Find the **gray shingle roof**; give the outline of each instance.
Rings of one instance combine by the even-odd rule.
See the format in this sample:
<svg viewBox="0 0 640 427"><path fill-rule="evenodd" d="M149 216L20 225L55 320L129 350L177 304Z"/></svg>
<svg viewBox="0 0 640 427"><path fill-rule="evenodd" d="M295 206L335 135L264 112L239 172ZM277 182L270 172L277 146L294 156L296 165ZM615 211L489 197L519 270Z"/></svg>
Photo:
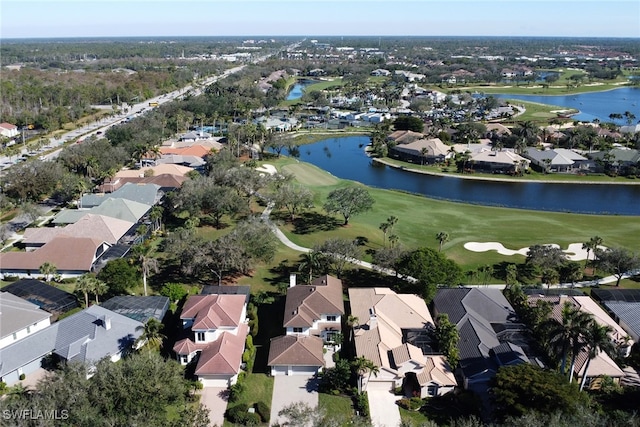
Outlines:
<svg viewBox="0 0 640 427"><path fill-rule="evenodd" d="M0 292L0 338L6 337L18 331L22 330L35 323L48 319L51 315L47 312L43 310L37 305L10 293Z"/></svg>
<svg viewBox="0 0 640 427"><path fill-rule="evenodd" d="M111 194L90 194L84 195L81 199L81 206L84 208L89 208L98 206L103 202L109 198L120 198L130 200L148 205L154 205L158 200L160 186L155 184L141 184L127 183Z"/></svg>

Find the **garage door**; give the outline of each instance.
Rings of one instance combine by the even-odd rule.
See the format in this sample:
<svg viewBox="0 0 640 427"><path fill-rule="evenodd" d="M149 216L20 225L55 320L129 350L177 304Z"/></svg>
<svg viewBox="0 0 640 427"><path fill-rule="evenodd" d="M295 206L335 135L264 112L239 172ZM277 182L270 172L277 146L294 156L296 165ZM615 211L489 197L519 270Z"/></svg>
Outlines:
<svg viewBox="0 0 640 427"><path fill-rule="evenodd" d="M367 391L384 391L389 392L393 390L394 390L394 382L390 381L376 381L370 380L366 387Z"/></svg>
<svg viewBox="0 0 640 427"><path fill-rule="evenodd" d="M229 379L225 378L226 379L216 378L208 378L200 376L199 379L202 383L204 387L220 387L225 388L229 386Z"/></svg>
<svg viewBox="0 0 640 427"><path fill-rule="evenodd" d="M284 366L272 366L271 371L272 376L281 375L287 375L288 373L288 367Z"/></svg>
<svg viewBox="0 0 640 427"><path fill-rule="evenodd" d="M316 374L316 373L318 369L317 367L307 366L292 366L291 369L291 375L305 375L310 376Z"/></svg>

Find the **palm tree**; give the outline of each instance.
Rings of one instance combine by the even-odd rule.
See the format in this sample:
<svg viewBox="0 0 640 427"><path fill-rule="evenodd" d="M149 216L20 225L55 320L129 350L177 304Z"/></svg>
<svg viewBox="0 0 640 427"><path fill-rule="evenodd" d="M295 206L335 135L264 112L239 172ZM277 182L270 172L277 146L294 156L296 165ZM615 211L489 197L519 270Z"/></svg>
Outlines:
<svg viewBox="0 0 640 427"><path fill-rule="evenodd" d="M317 251L312 251L302 254L301 258L301 262L299 266L299 272L308 272L308 281L310 284L313 279L313 274L322 268L324 264L324 257L322 253Z"/></svg>
<svg viewBox="0 0 640 427"><path fill-rule="evenodd" d="M549 343L554 350L561 352L561 362L560 373L564 375L566 370L566 363L570 351L578 347L575 342L588 325L591 319L589 314L582 312L571 304L570 302L566 302L562 308L561 319L550 319L546 322L544 329L548 330L549 336ZM572 369L575 362L576 361L572 360Z"/></svg>
<svg viewBox="0 0 640 427"><path fill-rule="evenodd" d="M152 222L153 222L154 226L154 230L158 230L161 229L162 224L162 220L164 209L162 206L155 204L157 205L154 205L150 212L149 217Z"/></svg>
<svg viewBox="0 0 640 427"><path fill-rule="evenodd" d="M104 282L100 280L96 279L94 279L92 292L94 293L95 299L96 304L99 304L99 296L107 293L109 288L108 289L108 285Z"/></svg>
<svg viewBox="0 0 640 427"><path fill-rule="evenodd" d="M89 307L89 293L94 290L94 285L95 277L89 274L85 274L81 276L76 280L75 291L82 292L85 298L85 307Z"/></svg>
<svg viewBox="0 0 640 427"><path fill-rule="evenodd" d="M447 232L443 231L437 233L436 238L439 242L439 251L441 252L443 244L448 241L450 236L449 235Z"/></svg>
<svg viewBox="0 0 640 427"><path fill-rule="evenodd" d="M370 360L363 356L359 356L352 363L355 370L358 376L358 392L359 394L363 392L363 378L366 373L368 373L368 381L370 377L373 373L376 377L379 372L379 367Z"/></svg>
<svg viewBox="0 0 640 427"><path fill-rule="evenodd" d="M588 264L590 252L594 249L591 241L588 242L584 242L582 245L582 249L585 250L586 250L587 253L585 261L585 270Z"/></svg>
<svg viewBox="0 0 640 427"><path fill-rule="evenodd" d="M147 277L152 271L156 273L159 271L158 263L156 259L150 256L151 249L149 245L144 243L142 243L137 245L133 248L133 252L137 259L140 264L140 270L142 273L144 295L147 296Z"/></svg>
<svg viewBox="0 0 640 427"><path fill-rule="evenodd" d="M52 277L56 274L57 270L56 266L53 264L48 262L44 262L39 268L40 273L44 275L45 276L45 280L47 283L51 281Z"/></svg>
<svg viewBox="0 0 640 427"><path fill-rule="evenodd" d="M348 315L346 323L349 328L350 332L349 337L349 341L351 341L353 336L353 329L357 326L359 325L359 319L358 317L351 314L352 315Z"/></svg>
<svg viewBox="0 0 640 427"><path fill-rule="evenodd" d="M142 326L140 326L136 329L144 331L136 341L136 348L140 348L145 347L149 350L158 351L162 346L163 340L167 338L164 334L161 333L163 325L160 321L153 317L152 317Z"/></svg>
<svg viewBox="0 0 640 427"><path fill-rule="evenodd" d="M390 225L388 222L384 222L380 224L379 228L383 233L383 246L386 246L386 236L391 226Z"/></svg>
<svg viewBox="0 0 640 427"><path fill-rule="evenodd" d="M420 151L421 155L421 165L424 165L424 163L428 153L428 148L424 147L422 147Z"/></svg>
<svg viewBox="0 0 640 427"><path fill-rule="evenodd" d="M596 264L597 258L597 249L602 245L603 241L601 237L596 235L596 236L590 238L590 244L592 245L592 249L594 253L594 258L592 263L593 267L593 275L595 276L596 272L597 262Z"/></svg>
<svg viewBox="0 0 640 427"><path fill-rule="evenodd" d="M593 320L586 331L585 336L586 345L588 354L588 358L586 362L580 387L581 392L583 390L587 380L589 366L591 361L602 351L609 353L613 353L615 351L615 347L610 339L610 335L613 331L612 327L608 325L600 325L594 320Z"/></svg>

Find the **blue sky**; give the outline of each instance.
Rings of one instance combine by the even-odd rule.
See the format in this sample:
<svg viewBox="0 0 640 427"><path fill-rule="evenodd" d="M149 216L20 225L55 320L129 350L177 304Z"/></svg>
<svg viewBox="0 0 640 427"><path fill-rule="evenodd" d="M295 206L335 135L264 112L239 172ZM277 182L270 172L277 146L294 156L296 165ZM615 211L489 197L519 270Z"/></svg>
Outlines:
<svg viewBox="0 0 640 427"><path fill-rule="evenodd" d="M376 35L472 36L476 35L499 36L563 36L640 37L640 0L498 0L494 1L478 0L344 0L340 1L320 0L275 1L271 0L111 0L107 1L89 0L40 0L1 0L0 5L0 38L54 37L176 36L331 35Z"/></svg>

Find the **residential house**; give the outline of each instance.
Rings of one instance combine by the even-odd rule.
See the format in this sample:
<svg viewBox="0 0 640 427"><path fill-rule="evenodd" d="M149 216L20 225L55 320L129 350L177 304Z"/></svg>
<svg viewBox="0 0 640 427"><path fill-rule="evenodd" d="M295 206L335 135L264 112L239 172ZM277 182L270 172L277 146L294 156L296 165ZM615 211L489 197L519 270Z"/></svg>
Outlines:
<svg viewBox="0 0 640 427"><path fill-rule="evenodd" d="M179 137L179 141L186 142L195 142L203 140L208 140L212 138L212 134L205 132L199 132L191 131L193 132L188 132L184 134L183 134Z"/></svg>
<svg viewBox="0 0 640 427"><path fill-rule="evenodd" d="M12 138L19 135L17 134L19 134L17 126L14 125L9 123L3 122L4 123L0 123L0 135L8 138Z"/></svg>
<svg viewBox="0 0 640 427"><path fill-rule="evenodd" d="M318 336L325 342L333 342L334 335L341 332L341 320L344 313L343 289L341 280L328 275L323 276L314 280L308 285L296 285L296 275L292 274L290 278L290 285L287 292L283 325L286 330L286 335L297 334Z"/></svg>
<svg viewBox="0 0 640 427"><path fill-rule="evenodd" d="M93 270L94 263L98 260L109 247L107 243L100 239L77 237L57 236L36 250L27 252L6 252L0 254L0 274L22 277L31 277L39 274L40 266L48 262L55 266L58 274L62 277L76 277Z"/></svg>
<svg viewBox="0 0 640 427"><path fill-rule="evenodd" d="M51 314L43 310L36 304L13 294L8 292L0 292L0 348L6 347L50 325L50 320Z"/></svg>
<svg viewBox="0 0 640 427"><path fill-rule="evenodd" d="M547 170L553 172L574 172L580 170L589 170L589 160L586 158L571 150L563 149L539 150L533 147L528 147L522 155L531 161L531 163L538 166L543 170Z"/></svg>
<svg viewBox="0 0 640 427"><path fill-rule="evenodd" d="M640 131L640 122L639 124L622 126L620 128L620 133L625 134L632 134L639 133Z"/></svg>
<svg viewBox="0 0 640 427"><path fill-rule="evenodd" d="M439 289L433 301L434 314L438 315L444 313L448 315L450 322L456 325L460 337L458 346L460 359L458 374L465 389L470 389L482 395L486 393L490 379L494 376L500 366L511 365L529 362L527 342L524 337L525 327L517 319L513 309L500 290L479 288L448 288Z"/></svg>
<svg viewBox="0 0 640 427"><path fill-rule="evenodd" d="M640 343L640 290L636 289L593 289L591 294L599 303L603 305L610 314L629 336L633 342Z"/></svg>
<svg viewBox="0 0 640 427"><path fill-rule="evenodd" d="M349 296L352 315L357 321L353 333L357 357L363 357L374 363L379 369L378 375L363 377L363 388L390 391L402 386L406 395L425 397L445 394L453 390L457 384L454 374L442 355L435 353L431 347L431 336L434 326L433 320L423 299L416 295L404 294L397 294L389 288L349 288Z"/></svg>
<svg viewBox="0 0 640 427"><path fill-rule="evenodd" d="M135 224L132 222L102 215L86 214L81 219L74 223L63 227L30 227L25 230L22 242L25 246L26 250L35 250L59 236L75 237L77 238L82 237L100 240L112 245L117 243L123 236L132 229Z"/></svg>
<svg viewBox="0 0 640 427"><path fill-rule="evenodd" d="M286 335L271 339L268 361L272 375L312 375L320 371L324 366L323 348L325 343L333 343L337 334L341 334L341 322L344 309L342 282L338 279L328 275L317 278L307 285L298 285L296 281L296 275L292 273L286 298L283 325L286 331Z"/></svg>
<svg viewBox="0 0 640 427"><path fill-rule="evenodd" d="M119 360L125 352L129 351L135 344L136 339L143 333L143 324L94 304L93 306L63 319L40 330L0 350L0 379L7 384L11 385L19 381L19 377L23 374L27 376L41 369L47 357L52 354L64 361L70 362L87 363L91 373L91 367L100 360L107 358L114 362Z"/></svg>
<svg viewBox="0 0 640 427"><path fill-rule="evenodd" d="M424 139L424 134L408 130L398 130L391 133L387 138L397 144L406 144L411 143L417 140Z"/></svg>
<svg viewBox="0 0 640 427"><path fill-rule="evenodd" d="M9 293L35 304L42 309L52 314L50 321L55 321L59 315L79 307L78 301L75 295L36 279L21 279L2 288L1 291Z"/></svg>
<svg viewBox="0 0 640 427"><path fill-rule="evenodd" d="M372 76L387 76L391 75L391 72L389 70L383 69L375 69L377 70L373 70L370 74Z"/></svg>
<svg viewBox="0 0 640 427"><path fill-rule="evenodd" d="M162 174L158 175L155 175L139 177L113 177L115 178L105 180L103 184L98 187L98 191L105 193L112 193L127 183L140 184L154 184L160 187L159 191L166 193L181 187L182 183L188 179L186 176L169 174Z"/></svg>
<svg viewBox="0 0 640 427"><path fill-rule="evenodd" d="M390 149L390 156L393 157L416 163L427 164L440 163L454 156L450 146L446 145L438 138L432 138L430 139L420 139L410 143L404 144L398 144Z"/></svg>
<svg viewBox="0 0 640 427"><path fill-rule="evenodd" d="M156 176L166 174L181 176L186 176L194 169L189 167L179 165L167 164L159 164L159 165L147 167L143 167L139 169L128 169L122 170L116 173L115 178L142 178L146 176Z"/></svg>
<svg viewBox="0 0 640 427"><path fill-rule="evenodd" d="M207 387L227 387L236 383L241 367L246 338L249 331L246 316L246 296L242 294L210 294L191 296L186 302L180 315L183 329L189 336L176 342L173 348L179 362L184 366L192 362L196 363L195 372L196 377Z"/></svg>
<svg viewBox="0 0 640 427"><path fill-rule="evenodd" d="M511 173L522 170L527 170L530 164L529 160L509 150L502 150L498 151L485 148L478 152L470 155L467 166L476 170L486 171L494 173Z"/></svg>
<svg viewBox="0 0 640 427"><path fill-rule="evenodd" d="M605 163L609 163L612 168L622 173L628 168L633 167L640 167L640 150L630 149L615 148L605 152L600 152L590 153L589 157L594 160L596 164L603 165L597 169L603 169Z"/></svg>
<svg viewBox="0 0 640 427"><path fill-rule="evenodd" d="M551 316L560 321L562 317L563 306L568 303L581 311L591 314L596 322L602 326L610 326L613 331L610 335L611 341L618 347L621 356L628 356L633 342L623 328L619 325L589 296L569 295L546 296L537 294L533 294L528 297L529 304L535 304L539 301L546 301L550 303L552 308ZM592 388L599 388L602 377L607 376L618 382L625 376L624 372L606 352L599 352L597 356L590 362L587 374L587 387ZM582 349L575 361L574 372L579 382L584 375L588 354L587 349Z"/></svg>
<svg viewBox="0 0 640 427"><path fill-rule="evenodd" d="M90 209L67 209L62 211L53 218L52 223L56 225L63 224L73 224L88 214L102 215L123 220L129 222L136 223L151 209L151 205L141 203L130 200L110 197L99 205Z"/></svg>
<svg viewBox="0 0 640 427"><path fill-rule="evenodd" d="M109 194L99 193L86 194L81 197L79 205L80 209L97 207L109 198L117 198L129 200L152 206L159 202L163 195L160 190L160 186L155 184L145 184L141 183L135 184L131 183L127 183L115 191Z"/></svg>
<svg viewBox="0 0 640 427"><path fill-rule="evenodd" d="M314 375L324 367L325 362L323 356L323 340L319 337L311 335L285 335L271 339L268 360L268 364L272 376L281 375L305 375L310 376Z"/></svg>

